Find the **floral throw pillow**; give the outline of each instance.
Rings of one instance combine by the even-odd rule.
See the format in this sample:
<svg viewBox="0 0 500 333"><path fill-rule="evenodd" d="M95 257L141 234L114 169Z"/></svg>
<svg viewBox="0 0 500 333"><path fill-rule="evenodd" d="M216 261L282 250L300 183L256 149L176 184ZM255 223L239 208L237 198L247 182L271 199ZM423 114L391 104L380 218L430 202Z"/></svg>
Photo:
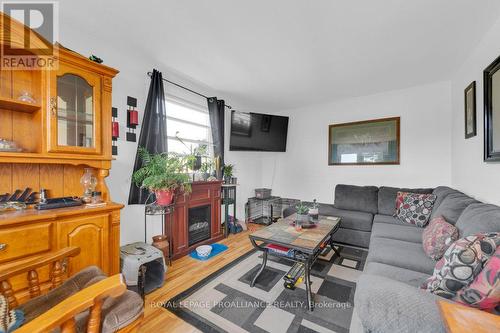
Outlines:
<svg viewBox="0 0 500 333"><path fill-rule="evenodd" d="M488 260L480 273L475 278L471 284L458 292L454 300L460 303L473 307L489 311L500 310L500 246L499 246L492 257Z"/></svg>
<svg viewBox="0 0 500 333"><path fill-rule="evenodd" d="M418 226L423 227L428 223L436 197L436 195L430 194L422 194L403 192L397 192L396 207L397 209L395 215L400 221Z"/></svg>
<svg viewBox="0 0 500 333"><path fill-rule="evenodd" d="M424 230L422 235L423 249L427 256L436 261L440 259L451 244L457 240L459 235L458 230L455 226L449 223L442 217L438 217L433 219L432 219L428 226L426 226Z"/></svg>
<svg viewBox="0 0 500 333"><path fill-rule="evenodd" d="M485 264L494 254L497 248L500 244L500 233L485 233L465 237L454 242L446 251L442 258L436 264L433 275L425 282L422 288L435 294L450 299L455 298L458 292L462 289L470 285L473 281L481 272Z"/></svg>

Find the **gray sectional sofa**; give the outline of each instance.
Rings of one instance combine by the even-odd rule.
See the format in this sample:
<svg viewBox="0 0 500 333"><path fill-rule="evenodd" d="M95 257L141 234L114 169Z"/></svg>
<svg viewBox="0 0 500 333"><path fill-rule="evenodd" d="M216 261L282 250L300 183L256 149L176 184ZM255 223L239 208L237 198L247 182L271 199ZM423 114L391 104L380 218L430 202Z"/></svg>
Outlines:
<svg viewBox="0 0 500 333"><path fill-rule="evenodd" d="M342 217L341 227L333 239L337 242L369 248L365 269L357 284L354 301L357 313L365 331L370 332L444 332L445 328L440 316L436 301L441 298L418 288L432 274L436 262L425 255L422 245L422 228L403 223L393 217L397 192L401 191L436 194L437 198L430 218L441 216L458 228L461 237L481 232L500 232L500 207L494 205L482 203L454 189L443 186L435 188L412 189L385 187L338 185L335 190L335 201L333 205L327 204L320 204L320 214L338 216Z"/></svg>

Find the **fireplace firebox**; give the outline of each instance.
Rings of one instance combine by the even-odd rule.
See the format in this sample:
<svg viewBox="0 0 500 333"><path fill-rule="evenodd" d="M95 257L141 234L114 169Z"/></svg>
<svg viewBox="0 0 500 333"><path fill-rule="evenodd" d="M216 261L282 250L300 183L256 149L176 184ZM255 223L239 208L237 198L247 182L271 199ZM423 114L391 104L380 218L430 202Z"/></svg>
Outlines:
<svg viewBox="0 0 500 333"><path fill-rule="evenodd" d="M204 206L189 208L188 219L188 245L190 246L197 243L210 238L211 212L210 205Z"/></svg>
<svg viewBox="0 0 500 333"><path fill-rule="evenodd" d="M211 244L220 240L224 237L221 225L221 181L202 181L191 183L192 190L191 193L177 192L175 198L174 223L165 224L165 230L169 230L173 257L174 260L188 254L198 246L207 244ZM208 222L208 226L204 222Z"/></svg>

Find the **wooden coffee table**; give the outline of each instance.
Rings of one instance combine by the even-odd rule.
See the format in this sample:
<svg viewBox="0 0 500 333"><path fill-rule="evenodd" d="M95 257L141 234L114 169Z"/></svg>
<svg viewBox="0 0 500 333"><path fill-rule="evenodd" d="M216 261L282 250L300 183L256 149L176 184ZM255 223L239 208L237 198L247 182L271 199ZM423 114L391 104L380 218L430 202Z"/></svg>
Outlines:
<svg viewBox="0 0 500 333"><path fill-rule="evenodd" d="M276 223L261 229L249 235L250 240L256 249L263 252L263 260L259 269L251 283L251 287L253 287L266 266L268 254L304 264L305 272L305 282L308 305L308 309L312 311L314 307L313 297L310 286L310 269L327 244L331 245L331 248L335 251L332 241L332 235L337 231L340 226L341 219L338 217L332 217L320 216L316 226L310 228L297 231L293 225L295 218L295 214L285 218L281 219ZM266 246L272 244L282 246L294 250L294 255L291 257L269 250Z"/></svg>

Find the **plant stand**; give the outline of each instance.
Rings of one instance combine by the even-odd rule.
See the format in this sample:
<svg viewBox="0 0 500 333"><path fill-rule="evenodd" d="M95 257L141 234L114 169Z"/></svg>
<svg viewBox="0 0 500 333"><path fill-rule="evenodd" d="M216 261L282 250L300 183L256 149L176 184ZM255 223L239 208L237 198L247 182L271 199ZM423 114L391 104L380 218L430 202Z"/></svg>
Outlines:
<svg viewBox="0 0 500 333"><path fill-rule="evenodd" d="M228 237L229 207L231 204L233 207L233 216L236 223L236 190L237 184L221 184L222 204L224 207L225 216L224 225L224 237Z"/></svg>
<svg viewBox="0 0 500 333"><path fill-rule="evenodd" d="M148 204L145 205L144 222L144 242L147 243L147 216L161 216L162 231L162 235L166 235L169 243L169 248L168 265L171 266L172 262L173 245L172 242L172 227L174 215L174 203L166 206L157 205L155 201L154 203Z"/></svg>

